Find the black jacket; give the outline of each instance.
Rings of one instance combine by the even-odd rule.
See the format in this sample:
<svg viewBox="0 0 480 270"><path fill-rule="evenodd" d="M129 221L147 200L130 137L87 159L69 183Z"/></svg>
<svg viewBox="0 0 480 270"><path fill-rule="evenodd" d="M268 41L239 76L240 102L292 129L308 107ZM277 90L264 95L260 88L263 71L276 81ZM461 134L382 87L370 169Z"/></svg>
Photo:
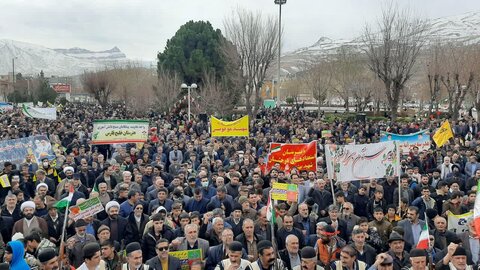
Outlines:
<svg viewBox="0 0 480 270"><path fill-rule="evenodd" d="M117 235L116 235L111 231L111 235L110 239L118 242L121 243L124 238L126 234L126 230L127 224L128 223L127 219L120 216L118 216L117 219L117 230L118 228ZM101 224L104 225L108 226L111 229L111 219L108 217L102 221Z"/></svg>
<svg viewBox="0 0 480 270"><path fill-rule="evenodd" d="M149 220L149 218L147 215L143 214L140 220L140 227L138 227L134 216L134 212L133 212L128 216L127 221L128 221L126 229L125 238L125 245L126 245L132 242L141 242L143 235L143 234L145 227Z"/></svg>
<svg viewBox="0 0 480 270"><path fill-rule="evenodd" d="M153 226L150 228L147 233L143 236L142 240L142 244L143 260L144 262L156 256L156 241L160 239L160 238L164 238L168 240L170 243L174 238L174 234L173 232L168 226L164 225L163 228L162 232L157 236L155 235Z"/></svg>
<svg viewBox="0 0 480 270"><path fill-rule="evenodd" d="M280 259L284 262L284 266L289 270L292 270L292 268L289 254L287 250L285 249L280 251L279 250ZM300 253L298 253L299 258L301 259Z"/></svg>

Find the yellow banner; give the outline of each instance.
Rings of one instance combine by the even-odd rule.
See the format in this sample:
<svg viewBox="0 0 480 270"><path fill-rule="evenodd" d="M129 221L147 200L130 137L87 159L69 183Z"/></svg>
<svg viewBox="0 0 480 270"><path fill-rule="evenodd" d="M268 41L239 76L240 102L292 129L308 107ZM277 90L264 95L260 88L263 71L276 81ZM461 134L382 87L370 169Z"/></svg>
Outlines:
<svg viewBox="0 0 480 270"><path fill-rule="evenodd" d="M211 131L212 137L249 137L249 119L247 115L237 120L229 122L227 121L223 121L212 116L211 117Z"/></svg>
<svg viewBox="0 0 480 270"><path fill-rule="evenodd" d="M454 137L452 130L448 121L447 119L436 132L433 137L433 139L438 147L442 147L445 143L447 143L449 139Z"/></svg>

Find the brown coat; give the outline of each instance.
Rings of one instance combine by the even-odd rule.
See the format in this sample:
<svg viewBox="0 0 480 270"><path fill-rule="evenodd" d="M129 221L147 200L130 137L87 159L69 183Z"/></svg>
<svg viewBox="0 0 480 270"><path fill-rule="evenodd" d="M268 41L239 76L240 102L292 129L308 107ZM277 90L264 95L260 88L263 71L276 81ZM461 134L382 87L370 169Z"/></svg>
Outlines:
<svg viewBox="0 0 480 270"><path fill-rule="evenodd" d="M48 238L48 227L47 223L43 218L39 217L34 217L37 219L39 226L39 227L44 234L43 236L46 238ZM15 233L19 232L23 234L24 234L23 229L23 225L24 217L16 222L15 223L13 227L12 233L12 237Z"/></svg>

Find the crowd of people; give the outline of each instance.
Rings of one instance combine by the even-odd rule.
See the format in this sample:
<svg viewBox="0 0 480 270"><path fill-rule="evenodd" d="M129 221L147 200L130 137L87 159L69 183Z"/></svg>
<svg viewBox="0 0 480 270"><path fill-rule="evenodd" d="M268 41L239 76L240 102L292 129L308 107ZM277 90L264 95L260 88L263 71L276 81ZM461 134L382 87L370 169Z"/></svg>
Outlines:
<svg viewBox="0 0 480 270"><path fill-rule="evenodd" d="M421 151L417 147L401 158L402 176L351 182L333 181L327 177L323 148L326 143L378 143L382 131L406 135L427 128L433 133L442 120L425 119L410 123L395 123L388 121L357 122L338 120L328 122L305 110L291 109L263 109L250 121L250 138L214 138L209 135L209 124L196 117L189 123L184 111L160 114L154 112L136 113L121 105L114 105L104 108L92 104L68 103L58 114L58 120L52 121L25 117L18 109L0 115L1 141L37 135L47 135L54 149L55 159L36 160L29 155L21 165L4 162L0 178L7 177L11 185L0 187L0 247L1 269L181 269L181 261L168 252L201 249L200 259L190 264L190 269L222 269L354 270L447 269L469 270L479 265L480 243L472 218L468 220L468 231L456 232L447 229L447 213L463 214L473 210L480 173L479 153L480 141L478 122L467 117L451 123L455 136L447 146ZM141 144L91 145L92 123L94 119L150 119L149 141ZM270 142L307 143L318 140L317 171L266 169ZM71 199L70 205L76 205L98 196L105 210L79 220L57 203L64 198ZM298 185L298 201L274 201L274 218L267 204L272 183L292 183ZM422 230L427 225L429 229L428 247L424 250L417 247ZM321 138L322 130L331 130L332 137Z"/></svg>

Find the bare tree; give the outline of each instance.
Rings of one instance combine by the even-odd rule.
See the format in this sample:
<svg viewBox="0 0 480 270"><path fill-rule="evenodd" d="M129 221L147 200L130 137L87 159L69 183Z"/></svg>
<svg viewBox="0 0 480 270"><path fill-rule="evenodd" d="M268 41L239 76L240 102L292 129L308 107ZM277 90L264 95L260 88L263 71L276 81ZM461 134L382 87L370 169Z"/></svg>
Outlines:
<svg viewBox="0 0 480 270"><path fill-rule="evenodd" d="M161 111L165 112L172 108L174 104L178 101L178 97L180 93L180 89L181 81L178 75L174 73L169 72L163 69L159 69L157 73L157 79L156 83L152 85L152 89L155 97L156 108Z"/></svg>
<svg viewBox="0 0 480 270"><path fill-rule="evenodd" d="M209 115L225 116L231 114L235 107L238 97L239 97L237 89L235 89L235 85L230 84L225 77L220 80L216 78L215 73L206 73L202 76L203 82L198 95L195 99L196 109L197 113L206 113Z"/></svg>
<svg viewBox="0 0 480 270"><path fill-rule="evenodd" d="M381 18L378 23L378 29L374 30L367 26L363 36L364 50L368 58L368 63L369 67L384 84L392 119L396 120L400 93L407 82L413 75L413 68L420 52L426 41L426 31L428 28L426 21L413 17L406 11L401 11L395 6L391 5L383 9Z"/></svg>
<svg viewBox="0 0 480 270"><path fill-rule="evenodd" d="M240 69L245 80L244 96L247 111L250 116L254 116L261 105L260 92L262 83L265 79L267 71L275 59L277 52L278 36L278 23L273 17L265 16L258 12L256 13L249 11L237 9L232 16L227 17L224 21L225 35L232 43L236 47L240 60Z"/></svg>
<svg viewBox="0 0 480 270"><path fill-rule="evenodd" d="M308 67L302 75L303 81L306 87L310 90L314 97L317 101L317 116L320 117L321 115L321 105L324 103L328 96L328 93L332 90L333 72L332 63L325 61L317 61L312 67Z"/></svg>
<svg viewBox="0 0 480 270"><path fill-rule="evenodd" d="M89 93L92 94L102 107L105 108L108 104L110 100L111 96L117 89L117 81L113 79L111 72L107 70L95 72L86 72L82 75L81 80L85 90Z"/></svg>
<svg viewBox="0 0 480 270"><path fill-rule="evenodd" d="M474 75L472 71L466 80L465 84L461 82L460 75L457 73L453 74L452 79L450 73L447 73L446 77L442 75L441 80L446 88L449 96L449 110L454 121L459 118L459 113L466 95L472 87L474 79Z"/></svg>
<svg viewBox="0 0 480 270"><path fill-rule="evenodd" d="M430 99L429 110L429 114L433 113L434 105L437 112L438 110L441 88L440 74L442 73L442 60L444 56L443 52L443 48L439 41L430 47L427 53L427 74L429 94Z"/></svg>

